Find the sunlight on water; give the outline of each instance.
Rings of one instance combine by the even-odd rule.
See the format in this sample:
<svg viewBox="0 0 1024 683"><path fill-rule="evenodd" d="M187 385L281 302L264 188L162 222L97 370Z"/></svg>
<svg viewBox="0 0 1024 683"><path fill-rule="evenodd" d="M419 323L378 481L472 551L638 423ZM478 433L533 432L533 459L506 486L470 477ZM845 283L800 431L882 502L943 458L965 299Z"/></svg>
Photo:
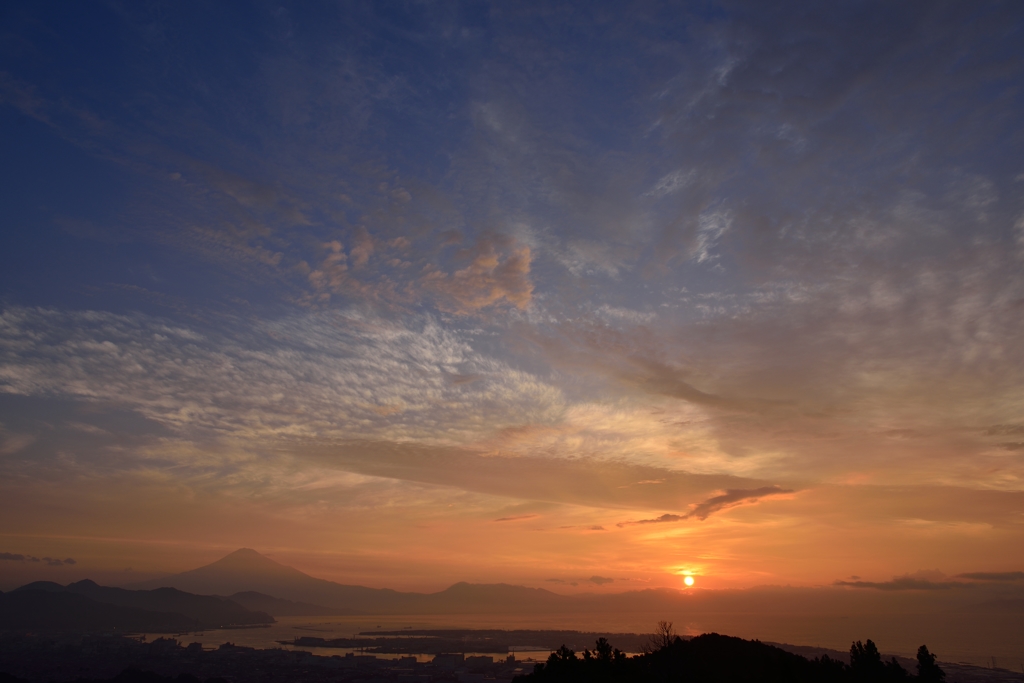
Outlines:
<svg viewBox="0 0 1024 683"><path fill-rule="evenodd" d="M1017 670L1024 664L1024 615L989 616L976 615L792 616L766 617L762 615L720 614L716 615L692 615L674 619L676 629L682 636L713 632L761 641L811 646L847 651L852 641L872 638L884 653L913 657L919 645L925 644L944 661L989 665L993 656L1004 666ZM619 614L575 616L414 615L310 617L279 617L276 623L267 627L213 630L175 636L183 643L199 642L209 649L227 642L247 647L301 649L324 655L345 654L353 649L296 647L279 643L308 635L328 639L404 629L534 629L642 633L652 631L658 617ZM517 659L544 660L550 652L536 649L536 644L524 643L516 651ZM432 655L418 655L420 661L430 661ZM502 658L506 653L480 653ZM378 654L383 658L406 656ZM156 638L161 634L147 634L147 638Z"/></svg>

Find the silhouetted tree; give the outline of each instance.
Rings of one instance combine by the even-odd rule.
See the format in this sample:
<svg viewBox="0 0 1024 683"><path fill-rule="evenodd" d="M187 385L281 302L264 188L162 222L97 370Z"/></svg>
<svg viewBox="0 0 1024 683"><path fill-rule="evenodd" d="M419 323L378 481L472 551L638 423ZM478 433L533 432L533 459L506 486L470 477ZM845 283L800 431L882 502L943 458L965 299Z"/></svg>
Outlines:
<svg viewBox="0 0 1024 683"><path fill-rule="evenodd" d="M569 649L563 644L559 649L549 655L546 665L539 663L534 666L534 673L538 676L547 674L548 678L554 678L565 677L568 673L573 671L573 664L579 661L576 656L574 651Z"/></svg>
<svg viewBox="0 0 1024 683"><path fill-rule="evenodd" d="M856 642L851 645L850 656L850 669L854 678L859 681L897 682L908 680L909 676L906 670L893 658L889 661L883 663L880 653L872 640L868 639L866 643Z"/></svg>
<svg viewBox="0 0 1024 683"><path fill-rule="evenodd" d="M669 647L678 637L673 626L673 622L667 621L659 621L655 630L648 642L642 649L644 653L649 653Z"/></svg>
<svg viewBox="0 0 1024 683"><path fill-rule="evenodd" d="M884 668L879 651L870 638L865 644L858 640L851 644L850 655L850 667L854 677L860 680L880 680L884 672Z"/></svg>
<svg viewBox="0 0 1024 683"><path fill-rule="evenodd" d="M613 648L606 638L602 637L596 641L595 648L595 652L598 661L607 662L612 661L612 654Z"/></svg>
<svg viewBox="0 0 1024 683"><path fill-rule="evenodd" d="M536 680L575 683L611 683L623 680L629 680L629 672L624 669L629 666L629 660L624 653L611 645L606 638L601 637L596 641L594 650L585 649L582 653L582 658L577 658L574 652L564 645L550 655L546 663L535 665L532 678Z"/></svg>
<svg viewBox="0 0 1024 683"><path fill-rule="evenodd" d="M814 672L813 676L821 681L843 681L847 680L849 667L843 661L830 658L826 653L820 657L810 661Z"/></svg>
<svg viewBox="0 0 1024 683"><path fill-rule="evenodd" d="M894 656L890 661L885 663L885 675L884 680L896 682L903 681L909 681L910 677L908 673L897 661Z"/></svg>
<svg viewBox="0 0 1024 683"><path fill-rule="evenodd" d="M548 659L548 663L566 663L577 659L574 651L569 649L563 644L560 648L551 654Z"/></svg>
<svg viewBox="0 0 1024 683"><path fill-rule="evenodd" d="M936 664L936 656L930 653L926 645L921 645L917 652L917 659L918 681L921 683L942 683L945 678L945 672Z"/></svg>
<svg viewBox="0 0 1024 683"><path fill-rule="evenodd" d="M811 660L767 644L711 633L684 640L676 636L669 622L661 622L657 631L664 645L643 655L629 658L602 638L598 639L593 650L584 650L582 658L564 645L549 656L546 664L538 664L531 675L517 677L516 683L916 683L894 659L885 663L873 641L852 643L851 652L852 667L826 656ZM921 683L943 683L939 681L921 681Z"/></svg>

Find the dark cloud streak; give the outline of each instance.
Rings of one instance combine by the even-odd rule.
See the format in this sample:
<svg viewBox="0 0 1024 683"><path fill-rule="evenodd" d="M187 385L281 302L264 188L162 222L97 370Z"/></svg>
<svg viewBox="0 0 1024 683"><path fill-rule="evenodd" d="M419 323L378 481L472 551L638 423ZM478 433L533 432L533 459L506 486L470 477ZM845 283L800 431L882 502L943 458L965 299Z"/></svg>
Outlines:
<svg viewBox="0 0 1024 683"><path fill-rule="evenodd" d="M696 518L703 521L716 512L748 502L752 503L766 497L795 492L789 489L784 489L777 485L751 489L731 489L722 494L708 499L694 506L690 512L682 515L668 513L654 519L640 520L632 522L623 522L616 525L620 527L632 525L673 522L680 521L691 518Z"/></svg>
<svg viewBox="0 0 1024 683"><path fill-rule="evenodd" d="M302 457L355 473L458 488L466 490L544 502L569 503L618 508L634 508L657 501L667 505L681 497L691 497L722 489L733 490L736 485L762 483L737 477L688 473L623 462L584 458L565 458L522 455L514 458L488 454L474 449L367 440L342 443L332 446L295 449ZM617 482L664 479L660 486L619 488Z"/></svg>
<svg viewBox="0 0 1024 683"><path fill-rule="evenodd" d="M744 502L755 502L765 497L790 493L794 491L775 485L753 489L743 489L729 490L724 494L709 499L699 504L686 516L704 520L712 514Z"/></svg>
<svg viewBox="0 0 1024 683"><path fill-rule="evenodd" d="M48 557L39 558L34 556L15 553L0 552L0 561L8 561L45 563L49 566L54 566L73 565L77 564L76 560L72 558L61 559Z"/></svg>
<svg viewBox="0 0 1024 683"><path fill-rule="evenodd" d="M959 582L935 582L927 580L907 577L901 577L885 582L851 581L835 581L833 585L855 588L865 588L886 591L910 591L915 590L920 591L945 590L971 587L969 583Z"/></svg>
<svg viewBox="0 0 1024 683"><path fill-rule="evenodd" d="M540 516L536 514L526 514L520 515L498 518L493 520L495 522L500 522L523 521L537 518Z"/></svg>
<svg viewBox="0 0 1024 683"><path fill-rule="evenodd" d="M964 578L978 581L999 582L1009 582L1024 581L1024 572L1020 571L1011 571L1009 572L971 572L958 574L955 578Z"/></svg>

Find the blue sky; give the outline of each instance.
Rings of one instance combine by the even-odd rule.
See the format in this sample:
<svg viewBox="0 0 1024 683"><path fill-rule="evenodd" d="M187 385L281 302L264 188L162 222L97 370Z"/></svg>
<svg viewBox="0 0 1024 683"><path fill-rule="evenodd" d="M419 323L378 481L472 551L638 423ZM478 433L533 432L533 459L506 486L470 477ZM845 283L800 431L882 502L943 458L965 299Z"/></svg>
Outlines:
<svg viewBox="0 0 1024 683"><path fill-rule="evenodd" d="M463 579L532 583L614 573L622 585L676 585L683 570L707 577L705 585L824 584L855 574L876 581L936 566L946 573L1020 570L1024 496L1023 352L1024 248L1024 11L1016 3L446 3L156 4L113 3L7 3L0 11L0 204L0 438L4 553L78 558L54 573L176 570L240 545L275 551L337 579L423 588ZM850 546L827 559L815 550L841 533ZM421 569L409 569L395 544L419 553ZM507 550L509 538L535 549L525 556ZM481 552L459 554L467 537Z"/></svg>

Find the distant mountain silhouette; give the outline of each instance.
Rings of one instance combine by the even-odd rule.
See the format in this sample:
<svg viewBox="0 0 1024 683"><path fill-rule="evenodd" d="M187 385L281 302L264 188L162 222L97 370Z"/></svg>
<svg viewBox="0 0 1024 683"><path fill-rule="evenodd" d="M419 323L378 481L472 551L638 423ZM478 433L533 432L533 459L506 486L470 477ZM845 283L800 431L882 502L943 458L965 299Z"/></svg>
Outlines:
<svg viewBox="0 0 1024 683"><path fill-rule="evenodd" d="M150 590L127 590L122 588L106 587L100 586L88 579L70 584L66 587L66 591L86 596L99 602L162 612L178 613L194 619L201 623L215 626L226 625L250 625L272 623L273 619L270 614L256 610L251 610L232 600L218 596L198 595L168 587Z"/></svg>
<svg viewBox="0 0 1024 683"><path fill-rule="evenodd" d="M251 549L244 548L233 552L218 561L183 573L129 585L128 588L147 589L170 587L196 594L233 596L239 593L255 592L269 597L326 608L334 614L479 614L483 613L530 614L613 612L641 612L660 616L669 607L689 610L710 594L694 593L686 596L676 590L661 588L602 594L587 593L568 596L542 589L504 584L483 584L457 583L442 591L427 594L342 584L310 576L294 568L282 564ZM720 609L745 611L750 609L749 595L742 591L715 591L715 599ZM780 589L770 604L771 609L785 609L790 601L790 592ZM272 613L275 608L261 609Z"/></svg>
<svg viewBox="0 0 1024 683"><path fill-rule="evenodd" d="M253 586L270 585L295 585L302 584L311 580L320 581L298 570L279 563L251 549L243 548L231 553L217 561L199 568L168 577L132 584L129 588L144 589L163 587L173 587L201 594L217 594L226 595L245 590L261 591ZM238 587L239 582L245 585L242 589Z"/></svg>
<svg viewBox="0 0 1024 683"><path fill-rule="evenodd" d="M198 594L232 595L241 592L255 592L287 600L323 605L330 608L337 614L371 611L390 611L405 604L404 594L388 589L375 589L359 586L348 586L312 577L298 570L279 563L251 549L242 548L211 564L175 575L130 585L130 587L142 589L164 587L172 587Z"/></svg>
<svg viewBox="0 0 1024 683"><path fill-rule="evenodd" d="M467 613L501 610L507 613L546 610L573 603L574 599L544 590L504 584L486 585L458 583L439 593L425 594L341 584L313 577L266 557L251 549L242 548L211 564L175 575L130 585L134 588L145 589L172 587L193 593L227 595L254 592L281 599L326 607L334 614L370 613L374 614Z"/></svg>
<svg viewBox="0 0 1024 683"><path fill-rule="evenodd" d="M49 581L37 581L24 585L14 590L21 590L19 591L30 590L36 590L50 592L65 592L66 590L65 586L55 582Z"/></svg>
<svg viewBox="0 0 1024 683"><path fill-rule="evenodd" d="M542 589L505 584L474 584L459 582L438 593L422 595L421 603L427 611L441 613L469 613L488 612L496 610L506 613L548 611L570 607L579 607L584 601L577 597L564 596Z"/></svg>
<svg viewBox="0 0 1024 683"><path fill-rule="evenodd" d="M229 599L252 611L264 612L274 617L285 616L322 616L339 615L339 610L303 602L292 601L274 597L253 591L237 592L229 597Z"/></svg>
<svg viewBox="0 0 1024 683"><path fill-rule="evenodd" d="M259 611L251 611L231 600L217 596L194 595L172 588L148 590L131 590L100 586L89 579L64 586L51 582L35 582L0 596L0 623L4 628L90 631L97 630L144 630L162 632L229 626L266 624L275 621L270 615Z"/></svg>
<svg viewBox="0 0 1024 683"><path fill-rule="evenodd" d="M866 614L917 613L934 609L935 591L892 592L839 589L831 586L815 588L767 586L752 589L686 590L659 588L613 592L601 587L592 592L566 596L543 589L503 584L457 583L444 590L427 594L347 585L316 578L264 556L254 550L242 548L209 565L174 575L127 586L142 589L170 587L196 594L229 596L252 592L277 599L325 608L334 614L565 614L628 613L655 617L699 612L725 614L800 614L812 603L817 614ZM977 611L978 591L948 591L948 609ZM284 616L300 610L309 617L320 613L303 608L267 604L259 609ZM1016 602L1008 601L988 606L985 610L997 615L1019 610ZM256 601L245 603L258 608Z"/></svg>

